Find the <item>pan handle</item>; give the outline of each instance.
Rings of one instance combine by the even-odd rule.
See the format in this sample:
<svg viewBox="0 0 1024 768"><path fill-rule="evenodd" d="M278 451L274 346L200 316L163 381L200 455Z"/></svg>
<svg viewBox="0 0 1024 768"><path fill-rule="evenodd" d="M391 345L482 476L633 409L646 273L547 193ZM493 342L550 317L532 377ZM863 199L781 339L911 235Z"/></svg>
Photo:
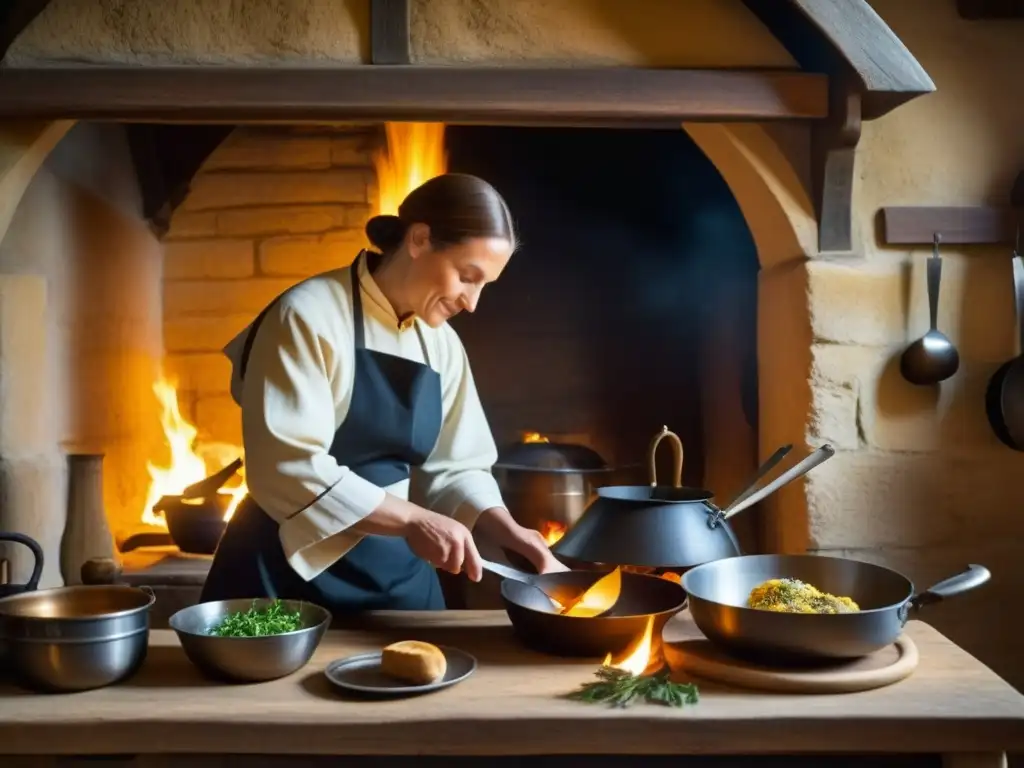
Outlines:
<svg viewBox="0 0 1024 768"><path fill-rule="evenodd" d="M990 571L986 567L976 564L971 564L963 572L943 580L912 597L900 607L899 614L901 624L905 625L909 617L910 609L916 610L926 606L977 588L988 582L991 577Z"/></svg>
<svg viewBox="0 0 1024 768"><path fill-rule="evenodd" d="M681 487L684 456L684 448L681 440L675 433L668 430L667 426L663 426L661 431L653 438L648 450L648 461L649 483L652 488L658 487L657 473L655 461L658 446L665 437L670 438L673 444L674 461L673 474L673 487L677 488Z"/></svg>
<svg viewBox="0 0 1024 768"><path fill-rule="evenodd" d="M535 585L535 579L529 574L509 566L494 562L484 558L480 558L483 569L501 577L533 586Z"/></svg>
<svg viewBox="0 0 1024 768"><path fill-rule="evenodd" d="M715 528L721 523L765 498L793 480L807 473L812 469L835 455L835 449L826 443L808 456L795 466L739 503L733 505L724 513L717 511L709 514L707 520L709 527Z"/></svg>
<svg viewBox="0 0 1024 768"><path fill-rule="evenodd" d="M754 493L759 483L793 448L793 444L787 444L778 449L774 454L759 467L754 476L745 487L743 491L733 499L727 507L722 512L722 516L728 516L731 509L745 500Z"/></svg>

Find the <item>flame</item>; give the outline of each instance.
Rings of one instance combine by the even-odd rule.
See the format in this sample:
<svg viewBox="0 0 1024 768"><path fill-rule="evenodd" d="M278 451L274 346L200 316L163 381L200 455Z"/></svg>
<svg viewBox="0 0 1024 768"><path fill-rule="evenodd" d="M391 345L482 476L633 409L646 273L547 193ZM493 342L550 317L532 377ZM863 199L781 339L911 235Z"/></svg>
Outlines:
<svg viewBox="0 0 1024 768"><path fill-rule="evenodd" d="M619 669L635 676L640 676L644 674L651 662L652 650L654 615L648 617L645 629L633 647L620 662L613 663L611 652L606 657L602 665Z"/></svg>
<svg viewBox="0 0 1024 768"><path fill-rule="evenodd" d="M161 528L167 528L162 514L153 511L153 506L164 496L179 495L189 486L204 479L243 454L242 448L219 443L212 443L196 446L198 430L181 415L175 386L161 376L153 385L153 390L161 406L161 423L170 454L169 466L159 466L151 462L146 462L151 481L141 518L142 523ZM224 520L230 520L237 506L248 491L243 475L240 485L220 489L220 493L231 497L224 515Z"/></svg>
<svg viewBox="0 0 1024 768"><path fill-rule="evenodd" d="M550 443L549 438L537 432L525 432L522 437L522 443L526 444L537 443Z"/></svg>
<svg viewBox="0 0 1024 768"><path fill-rule="evenodd" d="M400 203L410 192L430 179L447 172L447 154L444 148L444 135L445 127L444 123L387 122L385 126L387 150L375 154L374 158L378 187L378 215L397 215Z"/></svg>
<svg viewBox="0 0 1024 768"><path fill-rule="evenodd" d="M567 531L567 526L561 523L550 521L544 521L539 530L549 548L560 540L564 536Z"/></svg>
<svg viewBox="0 0 1024 768"><path fill-rule="evenodd" d="M621 569L617 567L612 571L604 576L588 589L567 609L563 611L563 615L578 617L593 617L611 608L619 598L622 583Z"/></svg>

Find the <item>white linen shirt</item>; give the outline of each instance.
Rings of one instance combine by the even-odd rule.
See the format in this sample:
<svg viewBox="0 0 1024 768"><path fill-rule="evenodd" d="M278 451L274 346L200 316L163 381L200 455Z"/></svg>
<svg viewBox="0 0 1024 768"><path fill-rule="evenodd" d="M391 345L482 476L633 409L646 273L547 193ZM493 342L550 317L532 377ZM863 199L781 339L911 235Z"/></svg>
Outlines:
<svg viewBox="0 0 1024 768"><path fill-rule="evenodd" d="M360 541L362 535L348 529L379 507L387 492L408 500L411 481L404 480L382 489L329 456L329 448L349 409L354 378L354 353L351 266L310 277L287 292L266 313L252 344L243 382L238 368L250 324L223 349L233 365L231 395L241 407L247 485L254 501L279 524L279 538L290 566L307 582L322 573ZM370 274L365 256L358 261L358 278L362 288L366 348L423 363L425 345L430 366L440 374L443 420L440 435L425 465L413 469L412 490L422 505L472 526L483 509L505 506L491 469L497 458L497 450L481 405L465 350L455 331L447 323L434 330L419 319L402 324ZM413 323L418 325L423 337L423 345Z"/></svg>

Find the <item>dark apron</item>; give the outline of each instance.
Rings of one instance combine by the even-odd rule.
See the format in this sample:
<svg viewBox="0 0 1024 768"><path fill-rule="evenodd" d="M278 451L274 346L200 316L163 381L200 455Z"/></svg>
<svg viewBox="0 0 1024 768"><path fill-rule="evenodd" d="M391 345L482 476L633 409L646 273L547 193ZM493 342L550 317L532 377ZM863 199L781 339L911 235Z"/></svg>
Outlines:
<svg viewBox="0 0 1024 768"><path fill-rule="evenodd" d="M307 583L288 565L278 534L278 524L248 496L235 511L217 550L201 596L202 602L237 598L274 597L305 600L323 606L338 616L372 610L444 610L446 606L437 575L431 565L414 554L402 537L368 535L323 573ZM435 446L442 424L441 376L428 365L366 349L358 266L360 255L351 267L355 366L352 395L347 417L336 431L329 452L335 460L369 482L384 487L409 478L411 466L421 466ZM239 373L244 377L252 342L269 306L255 321L244 346ZM426 359L427 353L421 332L417 329Z"/></svg>

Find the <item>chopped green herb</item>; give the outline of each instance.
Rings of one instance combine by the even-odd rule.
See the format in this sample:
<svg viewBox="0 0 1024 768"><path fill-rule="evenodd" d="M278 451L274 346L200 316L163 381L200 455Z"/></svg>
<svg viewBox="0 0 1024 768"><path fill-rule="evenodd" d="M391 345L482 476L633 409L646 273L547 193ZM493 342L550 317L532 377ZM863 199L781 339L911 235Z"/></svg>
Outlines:
<svg viewBox="0 0 1024 768"><path fill-rule="evenodd" d="M280 600L276 600L266 608L253 607L246 611L229 614L218 624L209 630L209 634L224 637L257 637L281 634L298 630L302 627L301 614L297 611L288 611Z"/></svg>
<svg viewBox="0 0 1024 768"><path fill-rule="evenodd" d="M641 700L666 706L682 707L686 704L696 704L700 698L697 685L676 683L669 680L669 669L654 675L637 676L622 670L602 665L595 674L599 681L584 684L578 689L569 694L569 698L588 703L604 703L617 708L625 708L637 700Z"/></svg>

